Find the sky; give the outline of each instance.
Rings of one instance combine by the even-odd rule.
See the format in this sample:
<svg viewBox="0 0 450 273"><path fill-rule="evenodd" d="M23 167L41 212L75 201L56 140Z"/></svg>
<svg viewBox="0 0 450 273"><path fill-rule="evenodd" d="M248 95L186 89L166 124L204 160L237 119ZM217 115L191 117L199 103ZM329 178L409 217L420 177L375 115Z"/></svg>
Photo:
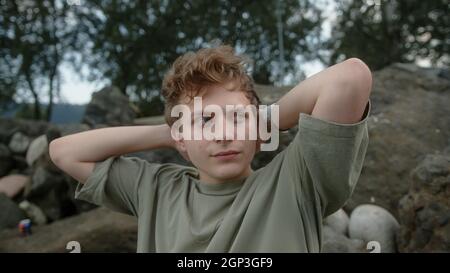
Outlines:
<svg viewBox="0 0 450 273"><path fill-rule="evenodd" d="M95 91L97 91L103 87L101 83L96 83L81 79L70 65L66 64L62 64L60 70L62 75L63 81L61 85L61 102L75 104L84 104L89 102L91 98L91 94Z"/></svg>

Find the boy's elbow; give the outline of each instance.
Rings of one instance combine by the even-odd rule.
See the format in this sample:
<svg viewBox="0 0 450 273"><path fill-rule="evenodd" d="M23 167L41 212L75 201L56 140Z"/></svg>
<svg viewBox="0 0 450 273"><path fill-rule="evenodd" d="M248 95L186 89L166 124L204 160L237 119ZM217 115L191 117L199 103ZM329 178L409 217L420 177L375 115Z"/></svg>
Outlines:
<svg viewBox="0 0 450 273"><path fill-rule="evenodd" d="M367 64L362 61L361 59L357 58L350 58L345 61L349 70L347 74L348 76L346 80L348 85L353 87L351 88L356 97L362 97L368 99L370 95L372 88L372 74L370 69Z"/></svg>
<svg viewBox="0 0 450 273"><path fill-rule="evenodd" d="M54 140L50 142L49 147L49 155L52 162L62 171L73 178L80 183L84 184L89 176L92 172L94 168L95 164L94 162L80 162L73 159L73 157L69 156L72 151L68 149L67 142L63 139L59 138Z"/></svg>
<svg viewBox="0 0 450 273"><path fill-rule="evenodd" d="M59 167L60 167L62 159L64 158L63 156L61 139L59 138L52 140L49 145L49 154L50 158L55 165Z"/></svg>

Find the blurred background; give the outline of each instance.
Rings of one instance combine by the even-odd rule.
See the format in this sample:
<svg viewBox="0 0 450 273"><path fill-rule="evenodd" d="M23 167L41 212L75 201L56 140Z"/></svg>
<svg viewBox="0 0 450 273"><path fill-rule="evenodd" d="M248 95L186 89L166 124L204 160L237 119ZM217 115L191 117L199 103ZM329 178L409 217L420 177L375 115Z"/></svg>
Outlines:
<svg viewBox="0 0 450 273"><path fill-rule="evenodd" d="M362 0L280 0L242 1L220 0L215 1L45 0L0 0L0 251L66 251L65 242L83 237L86 231L72 230L63 234L57 231L75 226L72 221L92 226L88 251L133 251L135 247L135 225L127 218L96 209L91 205L73 199L74 181L59 171L48 158L48 142L57 137L94 128L131 124L137 125L162 123L164 104L160 91L162 79L172 62L183 53L214 45L220 42L232 45L238 53L248 56L252 61L248 68L256 83L257 91L265 104L274 102L297 83L327 67L351 57L361 58L371 69L374 75L373 102L369 126L371 140L358 187L346 207L327 222L328 227L342 227L326 230L326 250L330 252L367 252L365 243L372 239L353 230L352 223L361 229L362 218L352 219L362 204L362 215L385 215L382 232L387 252L450 251L450 125L450 55L450 2L446 0ZM152 162L172 162L187 164L175 151L162 150L135 154ZM277 151L258 155L253 162L253 168L262 167L287 146L296 132L294 128L281 136L281 145ZM18 221L30 217L38 233L22 238L17 229ZM110 215L103 223L97 221L99 215ZM54 234L51 239L42 234Z"/></svg>

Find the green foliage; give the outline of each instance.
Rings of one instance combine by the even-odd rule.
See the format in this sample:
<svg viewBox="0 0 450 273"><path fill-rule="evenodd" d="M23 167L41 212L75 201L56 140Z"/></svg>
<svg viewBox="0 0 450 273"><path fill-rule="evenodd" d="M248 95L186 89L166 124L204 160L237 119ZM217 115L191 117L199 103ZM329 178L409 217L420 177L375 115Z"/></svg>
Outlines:
<svg viewBox="0 0 450 273"><path fill-rule="evenodd" d="M379 0L367 0L363 1L357 0L340 2L338 10L339 14L338 21L333 30L334 36L328 44L333 53L330 60L330 65L350 57L358 57L364 60L374 70L380 69L394 62L414 62L418 57L430 59L432 64L450 65L450 59L449 55L450 49L450 2L446 0L431 0L427 1L413 0L393 0L389 1Z"/></svg>
<svg viewBox="0 0 450 273"><path fill-rule="evenodd" d="M81 6L74 7L78 26L77 46L82 54L82 58L78 65L88 64L91 69L90 78L94 80L107 78L125 93L135 96L140 100L149 100L160 87L163 76L173 61L180 55L188 51L194 51L206 45L212 40L217 39L234 46L254 60L253 75L258 83L273 83L277 75L273 75L279 56L275 11L279 2L274 0L250 1L212 0L184 1L125 1L103 0L94 2L85 1ZM294 56L300 54L307 58L314 58L316 45L304 39L309 35L317 35L322 20L319 9L308 0L286 0L282 6L278 6L282 12L282 19L284 23L284 46L287 63L286 72L295 70Z"/></svg>
<svg viewBox="0 0 450 273"><path fill-rule="evenodd" d="M330 65L350 57L359 57L375 70L395 62L412 62L420 58L428 58L434 64L449 65L450 24L449 17L450 4L447 0L411 1L355 0L337 1L338 19L334 26L331 39L326 42L322 41L321 26L324 20L322 11L331 0L316 1L310 0L268 0L252 1L212 0L178 1L169 0L133 1L106 0L90 1L86 0L74 1L48 0L37 1L25 0L0 0L0 104L1 110L12 102L31 102L35 105L25 112L35 118L50 118L54 98L58 96L61 77L59 70L62 62L69 62L87 80L115 84L141 108L142 115L161 114L163 105L159 91L163 77L172 62L183 53L208 46L216 39L234 46L239 53L244 53L255 62L248 67L257 83L272 84L288 73L295 75L301 74L301 67L296 67L295 57L300 56L305 61L318 59ZM279 38L283 39L284 57L279 49ZM49 105L44 112L40 103L49 101ZM285 59L285 67L280 67L280 59Z"/></svg>
<svg viewBox="0 0 450 273"><path fill-rule="evenodd" d="M183 53L203 47L215 38L234 46L240 52L244 52L255 61L251 67L254 78L261 83L271 83L282 76L276 68L280 58L276 11L280 12L283 24L284 52L286 63L284 70L288 72L296 70L293 58L300 53L305 59L315 59L317 45L307 36L318 36L322 19L320 9L310 0L286 0L281 2L274 0L248 1L217 0L179 1L127 1L111 0L89 1L70 1L48 0L39 1L17 0L0 0L0 36L2 43L0 54L0 70L4 78L11 79L14 93L20 92L24 101L33 101L36 106L35 117L41 117L41 112L38 108L44 95L51 99L57 94L60 78L58 67L63 60L68 61L80 72L87 68L88 73L83 76L92 81L101 81L118 86L122 91L138 102L151 101L153 97L159 96L159 90L163 76L175 58ZM11 100L12 96L2 94L1 100ZM47 113L48 118L52 108L50 103ZM6 85L0 86L0 90L7 90Z"/></svg>
<svg viewBox="0 0 450 273"><path fill-rule="evenodd" d="M139 107L140 112L137 117L143 117L154 116L163 115L164 113L164 103L161 97L162 96L153 96L149 101L145 100L139 101L137 104L138 109Z"/></svg>
<svg viewBox="0 0 450 273"><path fill-rule="evenodd" d="M58 92L57 83L59 79L58 67L63 59L67 47L70 42L71 29L66 22L68 7L65 1L51 0L36 1L22 0L11 1L7 0L0 0L0 38L1 42L0 53L0 70L1 74L0 87L2 93L0 100L6 103L12 100L14 94L19 93L19 102L34 102L34 117L38 119L42 117L45 118L50 116L51 106L45 114L39 109L42 97L46 95L50 100L50 106L53 102L53 98Z"/></svg>

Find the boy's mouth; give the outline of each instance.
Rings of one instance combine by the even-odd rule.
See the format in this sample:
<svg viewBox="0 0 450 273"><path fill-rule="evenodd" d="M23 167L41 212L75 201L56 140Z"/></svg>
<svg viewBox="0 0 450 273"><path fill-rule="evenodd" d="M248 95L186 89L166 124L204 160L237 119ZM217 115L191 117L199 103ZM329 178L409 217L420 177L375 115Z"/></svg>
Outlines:
<svg viewBox="0 0 450 273"><path fill-rule="evenodd" d="M215 157L222 160L227 160L234 159L240 152L233 150L229 150L227 151L223 151L216 154L213 156Z"/></svg>
<svg viewBox="0 0 450 273"><path fill-rule="evenodd" d="M240 152L233 150L226 150L228 151L223 151L216 154L213 156L223 156L233 154L237 154Z"/></svg>

